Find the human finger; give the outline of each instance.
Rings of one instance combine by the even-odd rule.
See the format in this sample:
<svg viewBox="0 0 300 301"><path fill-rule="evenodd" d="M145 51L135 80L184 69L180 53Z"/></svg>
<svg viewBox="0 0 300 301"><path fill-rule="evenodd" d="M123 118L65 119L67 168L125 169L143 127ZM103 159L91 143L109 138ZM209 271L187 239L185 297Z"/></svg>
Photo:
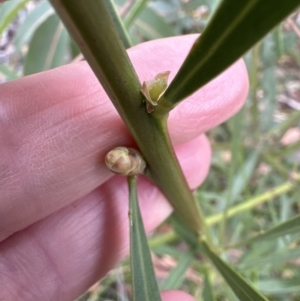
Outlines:
<svg viewBox="0 0 300 301"><path fill-rule="evenodd" d="M0 180L0 192L2 200L0 204L0 240L51 214L92 191L112 176L104 164L105 153L113 147L122 145L129 146L134 144L130 134L87 64L83 62L73 64L4 84L0 86L0 120L1 124L0 137L0 165L1 169ZM193 95L187 104L183 103L172 112L169 124L173 143L177 144L190 140L223 121L238 110L244 101L248 86L247 76L243 63L239 62L204 88ZM149 79L161 70L170 70L173 77L197 36L193 35L158 40L139 45L129 50L129 54L141 80Z"/></svg>
<svg viewBox="0 0 300 301"><path fill-rule="evenodd" d="M34 300L61 300L65 301L74 299L82 293L117 264L129 252L128 192L126 178L119 176L115 176L87 196L76 201L48 217L17 233L8 238L0 244L0 282L2 286L0 294L0 299L29 301ZM208 141L204 135L175 148L184 172L191 188L198 186L204 179L209 169L210 157L210 149ZM138 187L139 195L139 202L146 230L151 231L170 214L172 208L158 189L145 179L140 179Z"/></svg>
<svg viewBox="0 0 300 301"><path fill-rule="evenodd" d="M195 301L195 298L194 298L190 295L182 291L168 290L170 291L163 291L161 294L162 300L165 301Z"/></svg>

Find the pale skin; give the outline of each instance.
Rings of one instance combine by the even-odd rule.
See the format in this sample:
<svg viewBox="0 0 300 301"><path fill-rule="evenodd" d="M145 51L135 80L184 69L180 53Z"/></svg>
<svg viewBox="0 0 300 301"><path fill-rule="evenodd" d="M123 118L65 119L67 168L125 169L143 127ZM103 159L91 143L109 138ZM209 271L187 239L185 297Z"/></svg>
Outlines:
<svg viewBox="0 0 300 301"><path fill-rule="evenodd" d="M104 160L105 153L115 146L135 146L131 136L86 62L80 62L0 85L0 281L1 285L0 300L20 300L24 301L41 300L73 300L120 262L129 252L127 184L125 178L114 175L105 167ZM224 73L178 106L171 114L169 121L170 133L181 165L192 190L200 185L209 171L211 151L208 141L203 133L226 120L237 112L244 103L248 90L247 74L243 62L239 61ZM153 41L136 46L128 51L130 57L141 81L148 80L160 72L171 71L170 80L174 76L196 37L192 35ZM139 179L139 196L142 213L147 231L151 231L171 213L171 207L162 194L147 180ZM162 293L163 301L190 301L195 300L185 292L167 291Z"/></svg>

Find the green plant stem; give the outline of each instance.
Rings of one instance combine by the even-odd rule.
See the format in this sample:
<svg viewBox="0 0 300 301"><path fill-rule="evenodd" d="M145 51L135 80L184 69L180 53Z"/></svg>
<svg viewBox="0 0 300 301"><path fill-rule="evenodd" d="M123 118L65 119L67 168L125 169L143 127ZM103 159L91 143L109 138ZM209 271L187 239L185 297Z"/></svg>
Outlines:
<svg viewBox="0 0 300 301"><path fill-rule="evenodd" d="M124 19L124 24L127 29L129 29L133 23L134 21L142 10L146 4L147 2L147 0L136 0L132 7L131 7L129 11L126 15Z"/></svg>
<svg viewBox="0 0 300 301"><path fill-rule="evenodd" d="M251 198L240 204L233 207L228 210L228 218L232 217L240 213L251 209L263 203L274 200L274 198L278 197L278 196L291 191L296 188L300 184L296 182L300 180L300 175L298 175L296 181L290 182L292 181L288 181L283 184L260 195ZM218 223L222 216L222 212L207 218L207 224L210 225Z"/></svg>
<svg viewBox="0 0 300 301"><path fill-rule="evenodd" d="M236 115L232 118L231 122L232 124L231 129L231 137L232 135L231 144L231 159L228 176L227 188L227 192L225 198L225 207L223 211L223 218L220 224L220 231L219 240L220 244L226 240L226 222L228 217L227 215L231 200L233 191L234 181L236 171L237 171L241 161L241 156L243 153L241 142L241 123L243 114L243 110Z"/></svg>
<svg viewBox="0 0 300 301"><path fill-rule="evenodd" d="M262 159L276 171L283 177L286 178L288 178L290 174L290 171L282 164L281 163L278 158L275 157L271 154L267 152L263 152L265 153L262 153Z"/></svg>
<svg viewBox="0 0 300 301"><path fill-rule="evenodd" d="M284 44L283 39L282 28L281 24L279 24L274 31L273 35L275 43L277 54L279 58L284 54Z"/></svg>
<svg viewBox="0 0 300 301"><path fill-rule="evenodd" d="M257 93L259 82L258 75L259 71L260 59L260 49L261 43L258 43L252 50L252 58L250 76L251 97L252 101L251 111L252 121L253 135L255 139L255 141L258 141L260 133L259 111Z"/></svg>
<svg viewBox="0 0 300 301"><path fill-rule="evenodd" d="M76 0L51 0L51 2L77 43L88 62L125 123L139 147L147 163L147 173L163 192L174 207L175 212L189 229L198 233L202 231L201 213L190 191L173 150L167 131L167 115L157 117L152 114L147 113L140 90L141 86L138 78L126 52L121 39L116 29L108 7L110 5L108 0Z"/></svg>
<svg viewBox="0 0 300 301"><path fill-rule="evenodd" d="M227 214L227 218L233 217L243 212L251 209L263 203L273 201L277 197L286 193L290 192L299 187L300 175L298 174L293 182L292 181L288 181L266 192L254 197L252 197L240 204L236 205L231 208L229 208ZM173 241L179 238L175 231L171 230L169 232L149 240L149 244L152 249L162 244ZM213 215L206 218L206 226L212 226L222 221L223 217L223 213L219 213L214 215Z"/></svg>
<svg viewBox="0 0 300 301"><path fill-rule="evenodd" d="M154 237L149 239L149 245L151 249L153 249L160 246L170 242L174 242L180 239L180 237L173 229L163 234L154 236Z"/></svg>

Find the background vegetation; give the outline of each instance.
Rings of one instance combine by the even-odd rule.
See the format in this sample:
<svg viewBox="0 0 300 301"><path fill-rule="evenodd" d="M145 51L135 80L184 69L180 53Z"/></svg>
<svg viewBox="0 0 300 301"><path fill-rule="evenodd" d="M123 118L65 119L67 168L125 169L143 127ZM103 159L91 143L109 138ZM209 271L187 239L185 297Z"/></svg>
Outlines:
<svg viewBox="0 0 300 301"><path fill-rule="evenodd" d="M251 84L250 91L246 105L235 117L208 133L213 149L213 157L211 171L205 182L196 193L196 197L200 199L211 227L215 244L220 247L223 259L233 266L271 300L290 301L300 300L300 240L299 236L300 224L300 199L299 195L300 177L300 13L296 12L251 50L245 57ZM53 68L72 61L82 59L81 55L59 19L47 1L13 0L0 6L0 81L10 80L26 75ZM192 294L199 300L237 300L231 291L211 265L203 265L188 253L185 244L179 240L167 221L150 238L156 270L160 285L162 289L179 288ZM202 32L219 1L215 0L193 0L125 1L117 0L116 2L134 45L147 40L194 32ZM91 288L80 300L130 300L129 261L124 261L103 280ZM284 225L259 239L252 238L257 234L279 225ZM282 223L293 218L287 225Z"/></svg>

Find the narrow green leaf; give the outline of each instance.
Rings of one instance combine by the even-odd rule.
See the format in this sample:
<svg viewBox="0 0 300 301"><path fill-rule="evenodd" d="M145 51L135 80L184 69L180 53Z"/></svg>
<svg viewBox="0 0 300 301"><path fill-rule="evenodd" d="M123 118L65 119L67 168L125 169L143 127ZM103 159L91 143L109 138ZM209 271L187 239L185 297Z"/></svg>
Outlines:
<svg viewBox="0 0 300 301"><path fill-rule="evenodd" d="M233 63L240 57L282 20L300 5L300 0L286 0L284 3L280 0L223 0L206 28L200 38L197 40L176 76L165 93L164 98L161 99L162 110L169 110L182 100L210 81Z"/></svg>
<svg viewBox="0 0 300 301"><path fill-rule="evenodd" d="M148 240L149 247L156 253L154 254L163 255L168 255L175 258L179 258L182 256L182 252L179 250L175 248L170 244L162 244L156 247L152 248L150 244L150 240Z"/></svg>
<svg viewBox="0 0 300 301"><path fill-rule="evenodd" d="M273 267L277 267L283 265L289 261L295 259L299 258L300 254L300 247L296 247L298 248L290 249L286 249L271 253L269 252L263 256L262 256L258 258L257 257L246 261L246 260L240 265L239 266L240 269L250 269L263 266L270 265Z"/></svg>
<svg viewBox="0 0 300 301"><path fill-rule="evenodd" d="M267 294L279 295L280 294L300 293L300 278L298 277L299 278L285 279L273 279L263 280L259 281L259 286L260 290Z"/></svg>
<svg viewBox="0 0 300 301"><path fill-rule="evenodd" d="M276 53L278 57L281 57L284 53L284 49L283 32L281 26L278 26L275 30L273 34L273 37L276 48Z"/></svg>
<svg viewBox="0 0 300 301"><path fill-rule="evenodd" d="M164 19L160 16L153 10L150 8L146 7L142 12L139 17L136 21L135 23L135 27L145 38L150 39L156 39L165 37L174 36L175 34L174 30L170 25L166 23Z"/></svg>
<svg viewBox="0 0 300 301"><path fill-rule="evenodd" d="M232 205L237 199L241 194L249 182L254 172L261 152L261 148L256 148L245 160L242 165L234 176L233 179L230 194L229 201L230 199L229 205Z"/></svg>
<svg viewBox="0 0 300 301"><path fill-rule="evenodd" d="M255 245L251 248L246 249L243 253L238 262L237 265L240 270L242 270L243 266L247 266L250 261L254 262L259 258L263 258L267 255L265 254L270 254L275 253L278 248L278 244L276 242L257 245ZM257 266L250 270L253 271L257 271ZM267 269L271 266L266 266L263 268ZM250 269L252 268L248 266L246 269ZM261 268L263 267L258 267Z"/></svg>
<svg viewBox="0 0 300 301"><path fill-rule="evenodd" d="M177 265L170 273L160 287L162 291L163 290L178 289L182 283L184 281L186 272L193 260L193 255L188 253L181 256Z"/></svg>
<svg viewBox="0 0 300 301"><path fill-rule="evenodd" d="M133 291L133 301L161 301L161 299L151 259L150 251L148 245L147 239L142 220L139 207L137 193L137 176L128 177L130 205L130 251L131 267Z"/></svg>
<svg viewBox="0 0 300 301"><path fill-rule="evenodd" d="M199 246L204 253L211 261L217 269L222 275L225 280L234 292L238 298L242 301L267 301L268 299L261 294L247 281L240 275L235 271L216 254L212 250L204 239L201 239L199 245Z"/></svg>
<svg viewBox="0 0 300 301"><path fill-rule="evenodd" d="M129 29L131 25L132 25L134 21L144 9L147 3L147 0L136 0L132 6L129 11L126 15L124 19L124 24L127 29Z"/></svg>
<svg viewBox="0 0 300 301"><path fill-rule="evenodd" d="M29 0L11 0L13 1L9 1L6 3L2 4L1 8L0 19L0 36L1 36L3 32L7 27L13 20L17 15L20 10L25 7L25 6Z"/></svg>
<svg viewBox="0 0 300 301"><path fill-rule="evenodd" d="M29 48L24 67L24 75L28 75L46 70L57 67L61 65L65 62L65 57L69 48L69 38L67 33L63 25L60 21L57 15L53 15L44 22L36 31L30 43Z"/></svg>
<svg viewBox="0 0 300 301"><path fill-rule="evenodd" d="M298 215L294 217L260 234L259 235L252 238L247 241L248 244L258 242L267 242L265 241L281 238L286 235L297 234L295 233L300 233L300 215Z"/></svg>
<svg viewBox="0 0 300 301"><path fill-rule="evenodd" d="M209 270L207 269L205 270L204 279L204 287L202 295L203 301L215 301L214 292L213 294L213 289L210 278Z"/></svg>
<svg viewBox="0 0 300 301"><path fill-rule="evenodd" d="M54 14L54 10L48 1L43 1L39 3L38 3L36 7L28 14L23 22L18 29L18 30L14 39L14 44L16 48L16 49L20 51L22 47L23 46L28 43L36 30L42 23L52 15Z"/></svg>
<svg viewBox="0 0 300 301"><path fill-rule="evenodd" d="M261 113L260 117L261 131L265 132L269 131L274 125L274 115L277 109L277 104L274 100L277 96L277 89L274 87L278 87L279 82L278 81L279 79L277 75L276 70L277 61L267 68L266 65L260 81L264 92L263 103L258 99L259 106L264 104L265 109ZM254 91L253 95L258 96L254 94L261 88L257 87L256 91ZM259 77L260 71L257 72L257 77ZM262 68L259 65L258 68Z"/></svg>
<svg viewBox="0 0 300 301"><path fill-rule="evenodd" d="M131 47L132 45L132 43L129 36L124 24L120 17L114 4L112 0L108 1L106 1L106 4L108 9L110 13L116 29L118 33L121 40L122 40L123 44L126 49Z"/></svg>

